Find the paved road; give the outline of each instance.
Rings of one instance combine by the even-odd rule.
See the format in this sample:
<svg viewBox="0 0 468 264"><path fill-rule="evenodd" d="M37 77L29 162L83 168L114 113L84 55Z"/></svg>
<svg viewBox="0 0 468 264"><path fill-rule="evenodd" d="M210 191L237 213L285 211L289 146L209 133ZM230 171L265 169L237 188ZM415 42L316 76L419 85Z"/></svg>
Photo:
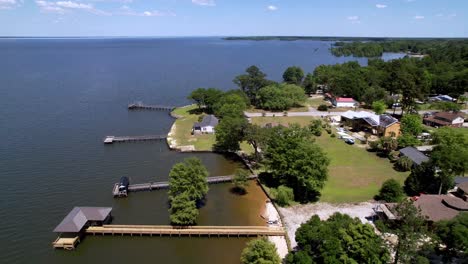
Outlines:
<svg viewBox="0 0 468 264"><path fill-rule="evenodd" d="M314 116L312 117L329 116L340 115L345 112L326 112L318 111L314 108L309 108L309 111L305 112L289 112L288 111L287 116ZM244 112L244 115L249 118L256 117L262 117L263 115L262 113L258 113ZM283 112L266 112L265 115L269 117L274 116L283 116ZM423 110L417 112L422 115L423 114L431 112L433 112L436 110ZM393 110L387 110L386 113L389 114L393 114ZM460 110L466 114L468 114L468 110ZM402 110L398 110L394 113L399 114L400 114Z"/></svg>

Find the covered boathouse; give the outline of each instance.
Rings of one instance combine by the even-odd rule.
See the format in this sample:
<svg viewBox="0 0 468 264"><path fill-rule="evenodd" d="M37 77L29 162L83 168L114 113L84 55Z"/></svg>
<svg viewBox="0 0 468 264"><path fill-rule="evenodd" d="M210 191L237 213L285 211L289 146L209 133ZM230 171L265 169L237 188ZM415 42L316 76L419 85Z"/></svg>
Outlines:
<svg viewBox="0 0 468 264"><path fill-rule="evenodd" d="M74 249L79 242L87 227L92 226L101 226L108 223L113 219L111 214L112 208L110 207L74 207L70 212L61 222L54 230L55 233L60 233L59 237L52 243L54 248L62 248L70 250Z"/></svg>

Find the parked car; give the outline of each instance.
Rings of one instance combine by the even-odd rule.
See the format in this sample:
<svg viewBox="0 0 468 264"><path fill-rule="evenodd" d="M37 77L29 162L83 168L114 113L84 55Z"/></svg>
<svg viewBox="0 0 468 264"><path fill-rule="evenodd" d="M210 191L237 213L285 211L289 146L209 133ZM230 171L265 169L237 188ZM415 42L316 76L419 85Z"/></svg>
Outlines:
<svg viewBox="0 0 468 264"><path fill-rule="evenodd" d="M345 144L346 143L351 145L355 143L355 141L354 140L350 138L346 138L345 140Z"/></svg>

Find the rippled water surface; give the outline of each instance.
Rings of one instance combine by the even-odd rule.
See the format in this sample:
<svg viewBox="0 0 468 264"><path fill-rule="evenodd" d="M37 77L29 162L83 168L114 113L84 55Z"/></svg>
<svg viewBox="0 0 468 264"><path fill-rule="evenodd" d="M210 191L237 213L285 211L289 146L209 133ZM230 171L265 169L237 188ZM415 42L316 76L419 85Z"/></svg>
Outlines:
<svg viewBox="0 0 468 264"><path fill-rule="evenodd" d="M186 95L192 90L199 87L233 88L232 79L250 65L256 64L274 80L279 80L285 68L296 64L311 72L316 65L340 63L354 58L335 58L328 51L331 42L309 41L282 42L278 41L256 42L246 41L232 42L214 38L182 39L0 39L0 184L3 188L0 194L2 232L0 232L0 255L3 263L127 263L134 261L141 263L237 263L246 239L103 237L87 237L74 252L53 250L50 243L57 237L51 231L74 206L113 206L114 223L141 224L168 224L167 196L165 191L134 193L127 199L113 199L111 195L112 184L122 176L129 176L132 182L165 181L172 164L194 155L202 159L212 175L230 175L239 164L231 159L211 153L193 154L182 154L169 151L164 142L129 143L105 146L101 142L105 135L138 135L167 133L173 121L166 112L148 111L128 111L125 105L137 99L152 104L179 105L187 104ZM229 192L230 184L211 185L206 206L200 211L199 225L262 225L259 215L266 197L257 186L251 185L248 195L240 197ZM359 59L360 63L366 64L366 59Z"/></svg>

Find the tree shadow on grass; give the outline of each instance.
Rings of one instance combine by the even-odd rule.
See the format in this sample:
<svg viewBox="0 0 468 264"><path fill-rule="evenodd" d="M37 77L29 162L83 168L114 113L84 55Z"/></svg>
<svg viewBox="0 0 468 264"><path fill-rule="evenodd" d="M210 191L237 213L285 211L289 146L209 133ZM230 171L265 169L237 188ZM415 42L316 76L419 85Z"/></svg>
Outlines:
<svg viewBox="0 0 468 264"><path fill-rule="evenodd" d="M246 195L248 193L246 189L245 188L237 187L233 187L229 189L230 193L241 196Z"/></svg>

